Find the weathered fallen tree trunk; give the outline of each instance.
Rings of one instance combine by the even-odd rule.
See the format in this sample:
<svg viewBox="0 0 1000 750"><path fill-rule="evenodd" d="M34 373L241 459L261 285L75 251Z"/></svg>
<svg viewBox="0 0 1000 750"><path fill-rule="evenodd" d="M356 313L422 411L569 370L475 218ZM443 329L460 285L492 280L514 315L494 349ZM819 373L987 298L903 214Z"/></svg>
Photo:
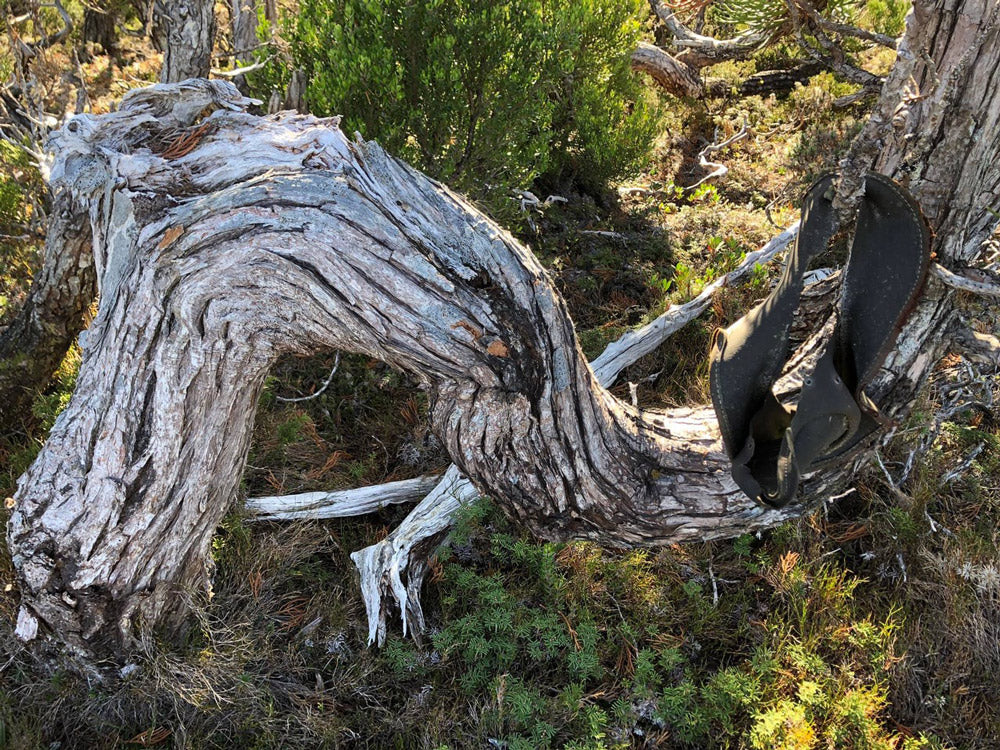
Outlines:
<svg viewBox="0 0 1000 750"><path fill-rule="evenodd" d="M473 484L452 465L437 485L385 539L350 555L359 571L369 627L369 643L384 644L390 610L389 603L393 601L400 614L404 636L408 631L416 637L422 632L424 619L419 595L428 567L424 556L450 527L452 520L461 507L478 499L480 494ZM758 265L768 263L795 239L800 225L797 221L757 250L747 255L737 268L714 281L690 302L672 306L652 322L629 332L610 344L591 364L595 376L602 387L611 387L624 369L655 350L673 334L698 317L710 306L716 293L725 287L738 283ZM800 329L814 328L829 316L829 311L807 303L802 311L815 312L811 321L800 321ZM364 488L366 496L382 487L389 489L388 485Z"/></svg>
<svg viewBox="0 0 1000 750"><path fill-rule="evenodd" d="M282 353L338 348L379 357L415 374L431 393L431 421L452 456L481 490L509 500L509 510L540 534L556 538L587 537L620 545L732 534L773 515L738 497L725 469L709 409L679 410L669 417L643 415L602 390L582 357L562 301L533 255L458 198L370 144L350 143L331 122L308 117L257 118L223 107L197 126L200 142L177 132L177 118L243 101L229 84L205 83L142 90L127 97L119 112L101 118L79 117L63 130L53 177L92 205L102 286L100 312L87 336L77 391L21 485L10 527L11 548L23 577L21 635L32 635L40 619L84 654L99 644L118 644L136 616L150 623L170 618L184 589L207 585L206 552L211 535L235 493L246 451L257 393L271 363ZM158 115L172 119L167 142Z"/></svg>
<svg viewBox="0 0 1000 750"><path fill-rule="evenodd" d="M200 82L130 93L116 114L77 118L61 132L55 177L91 206L102 284L102 303L86 342L77 390L35 463L22 479L8 532L23 591L18 633L31 638L42 625L86 659L127 646L137 620L149 626L184 617L179 602L208 584L209 538L233 498L245 457L257 395L271 363L282 353L342 349L375 356L413 374L429 392L431 423L460 470L538 536L555 539L586 538L617 546L718 538L772 525L843 489L852 477L852 465L811 477L804 485L803 506L775 511L759 507L735 490L710 407L641 412L617 400L599 385L579 349L565 305L532 254L456 196L368 143L347 141L334 122L287 114L265 120L236 110L246 102L227 84ZM934 134L927 140L905 137L888 145L885 160L920 145L921 178L910 181L938 232L935 249L941 262L968 265L996 225L1000 105L993 81L1000 53L994 25L980 34L996 4L967 0L960 15L928 8L910 27L904 53L930 40L944 86L909 108L915 134ZM949 292L940 284L930 285L871 394L889 416L903 417L941 350L953 310ZM908 69L890 79L880 111L894 111L915 63L904 56ZM975 121L981 136L966 143L965 125ZM962 55L971 47L981 64L970 67Z"/></svg>
<svg viewBox="0 0 1000 750"><path fill-rule="evenodd" d="M382 540L350 555L359 569L361 589L369 626L369 643L384 643L390 613L389 602L394 601L401 616L403 632L418 636L423 629L424 619L419 593L428 568L426 554L450 527L453 518L462 506L477 499L480 493L453 465L431 488L421 491L427 478L371 486L345 491L247 499L245 506L261 520L286 520L346 517L371 512L390 503L415 501L426 495L401 524ZM795 222L755 252L748 254L737 268L717 279L689 302L672 306L651 323L629 332L609 345L591 365L598 382L609 388L624 369L655 350L674 333L708 309L716 293L724 287L738 283L758 265L768 263L794 240L800 223ZM830 310L825 309L812 316L814 321L826 320ZM800 321L802 330L809 328L809 321ZM805 305L803 311L818 312L811 306Z"/></svg>

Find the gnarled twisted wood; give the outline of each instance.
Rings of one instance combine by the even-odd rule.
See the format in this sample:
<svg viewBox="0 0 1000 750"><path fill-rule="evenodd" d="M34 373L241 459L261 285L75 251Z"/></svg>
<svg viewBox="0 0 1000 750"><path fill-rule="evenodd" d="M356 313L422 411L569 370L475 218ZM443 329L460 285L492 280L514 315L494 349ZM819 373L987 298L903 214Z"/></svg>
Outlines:
<svg viewBox="0 0 1000 750"><path fill-rule="evenodd" d="M369 627L369 643L383 644L387 630L390 602L394 601L401 615L404 636L408 631L417 637L422 630L424 621L419 595L428 567L421 555L451 526L452 519L462 506L476 500L480 496L474 485L452 465L430 493L385 538L351 555L359 571ZM650 323L627 333L610 345L590 364L598 381L603 387L610 387L624 369L655 350L675 332L695 319L709 307L716 292L726 286L737 283L758 265L769 262L796 237L799 225L797 221L745 258L737 268L714 281L691 301L671 307ZM368 496L385 488L387 495L394 491L388 484L349 493L351 500L358 491ZM250 499L247 506L254 507L255 501Z"/></svg>
<svg viewBox="0 0 1000 750"><path fill-rule="evenodd" d="M264 119L238 111L244 101L229 84L202 82L143 90L126 99L117 114L72 120L62 132L54 175L89 201L102 277L102 305L86 341L77 391L19 488L8 534L22 582L21 634L30 636L40 620L84 656L121 644L137 615L149 624L167 621L184 590L207 585L206 555L211 534L232 499L244 460L257 395L270 364L281 354L334 348L366 353L413 373L429 392L432 424L458 468L535 533L551 539L588 538L612 545L653 544L730 535L773 524L802 509L765 510L738 493L731 479L710 408L641 412L617 400L599 385L579 349L565 305L534 256L467 203L369 143L349 142L332 121L287 114ZM962 0L957 17L941 2L909 25L904 52L931 40L948 99L945 107L912 110L917 135L931 133L922 149L912 189L928 206L940 262L969 262L996 226L1000 96L992 78L1000 68L995 26L979 34L997 0ZM916 310L873 393L885 413L901 416L931 369L951 315L950 293L936 283ZM847 466L809 479L802 494L808 506L843 488L852 475ZM177 112L199 113L206 97L218 110L179 135ZM980 65L962 67L950 52L976 46ZM961 149L953 133L963 123L979 136ZM899 88L884 92L883 101L899 100ZM160 117L175 118L168 134Z"/></svg>
<svg viewBox="0 0 1000 750"><path fill-rule="evenodd" d="M709 410L677 410L668 417L643 415L600 389L580 351L563 302L533 255L461 199L368 143L351 143L331 121L286 114L265 120L223 107L200 124L198 146L174 159L153 113L197 112L210 101L243 102L227 83L150 88L126 98L119 112L99 118L79 117L62 130L53 177L90 199L102 279L101 309L87 337L77 390L34 465L22 480L8 535L23 581L23 606L79 646L113 634L137 613L154 623L170 610L179 586L205 585L205 554L211 534L232 499L244 460L257 393L271 363L282 354L336 348L370 354L413 373L430 393L432 424L458 466L538 534L556 538L587 537L621 545L735 533L772 515L740 497L729 478ZM185 97L201 97L195 107L177 104Z"/></svg>
<svg viewBox="0 0 1000 750"><path fill-rule="evenodd" d="M649 75L656 83L667 91L678 96L699 97L704 93L704 84L697 72L659 47L645 42L640 42L636 49L632 52L630 61L632 69Z"/></svg>

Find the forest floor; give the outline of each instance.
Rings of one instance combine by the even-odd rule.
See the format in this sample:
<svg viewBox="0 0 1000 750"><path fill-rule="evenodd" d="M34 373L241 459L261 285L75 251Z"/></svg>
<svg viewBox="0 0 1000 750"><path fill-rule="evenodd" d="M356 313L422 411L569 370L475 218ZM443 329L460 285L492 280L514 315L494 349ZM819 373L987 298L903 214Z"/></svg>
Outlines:
<svg viewBox="0 0 1000 750"><path fill-rule="evenodd" d="M466 509L447 541L436 551L422 600L430 631L417 643L393 623L384 648L366 646L367 624L350 553L382 539L408 512L400 507L359 518L320 522L260 523L234 509L212 543L216 574L211 599L194 598L192 624L182 643L150 642L118 684L94 684L66 672L38 681L31 656L10 632L17 605L16 581L6 551L0 566L0 748L194 747L589 748L996 748L1000 742L1000 450L997 412L988 405L959 409L938 423L934 416L953 390L971 377L964 361L951 356L889 451L863 471L853 493L772 531L727 541L617 552L588 543L543 543L512 526L488 499ZM610 340L688 298L796 218L796 198L819 173L835 164L866 116L865 105L832 109L843 87L824 73L786 97L667 102L662 136L646 169L621 185L647 188L647 195L600 199L575 194L512 228L542 258L569 304L585 352L593 358ZM425 398L407 377L365 357L345 357L326 391L307 401L281 401L317 392L333 365L332 355L280 361L264 389L242 490L243 497L360 486L443 470L449 461L427 427ZM777 263L743 286L722 291L710 310L620 377L615 392L628 399L630 381L642 406L705 402L710 331L733 321L765 294ZM0 493L8 497L71 392L80 356L74 351L23 423L0 435ZM115 66L99 55L83 69L95 112L153 75L146 51ZM28 285L35 243L1 243L0 316L15 310ZM750 134L714 156L730 169L724 178L687 191L701 177L696 156L705 144L739 132L745 122ZM995 329L995 314L969 299L969 317ZM713 74L736 80L753 66L714 69ZM997 387L993 376L978 384L988 399ZM901 482L912 449L917 458Z"/></svg>

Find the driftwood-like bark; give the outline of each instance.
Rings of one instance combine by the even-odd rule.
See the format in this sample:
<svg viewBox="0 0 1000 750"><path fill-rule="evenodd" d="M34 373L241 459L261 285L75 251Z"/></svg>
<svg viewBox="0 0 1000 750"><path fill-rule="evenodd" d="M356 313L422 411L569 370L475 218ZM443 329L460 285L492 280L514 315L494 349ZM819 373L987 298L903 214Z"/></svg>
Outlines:
<svg viewBox="0 0 1000 750"><path fill-rule="evenodd" d="M429 392L431 424L459 469L535 534L550 539L586 538L618 546L725 537L775 524L842 490L853 476L850 464L803 482L803 505L775 511L757 506L735 489L710 407L639 412L602 389L580 351L565 305L533 255L458 197L387 155L375 144L348 141L332 121L289 114L264 119L237 110L246 103L229 84L191 82L130 93L116 114L76 118L60 133L54 176L90 204L102 283L101 307L86 341L77 390L38 458L21 481L8 533L23 591L18 634L30 638L43 626L88 659L127 643L137 618L149 626L176 618L185 593L206 586L210 536L233 498L247 448L257 395L271 363L281 354L337 349L366 353L412 373ZM930 46L943 86L911 106L912 138L902 129L882 154L886 168L921 145L911 188L927 207L940 263L969 265L995 227L1000 179L1000 45L991 20L996 0L963 0L957 9L923 5L910 21L902 52ZM874 399L890 417L903 417L935 362L952 316L951 292L932 281L873 388ZM882 108L898 106L903 85L883 92ZM971 48L977 66L962 63Z"/></svg>
<svg viewBox="0 0 1000 750"><path fill-rule="evenodd" d="M85 324L88 311L95 298L96 275L91 250L91 229L87 214L76 207L68 191L58 191L54 198L41 268L34 280L24 305L9 325L0 331L0 424L6 428L15 425L19 417L27 412L33 398L48 382Z"/></svg>
<svg viewBox="0 0 1000 750"><path fill-rule="evenodd" d="M159 4L156 10L158 27L162 36L163 60L160 77L161 82L167 83L208 76L211 68L211 58L216 30L216 19L214 11L214 0L176 0L172 2Z"/></svg>
<svg viewBox="0 0 1000 750"><path fill-rule="evenodd" d="M401 616L404 635L409 631L416 638L423 630L424 618L419 594L427 571L426 554L447 531L460 508L479 499L479 490L453 465L431 491L386 538L351 555L359 571L369 628L369 643L384 644L390 610L389 603L393 601ZM701 315L710 305L716 292L724 287L738 283L759 264L766 264L787 247L797 234L799 223L795 222L758 250L749 254L737 268L713 282L691 301L671 307L649 324L629 332L609 345L591 365L598 383L609 388L624 369L655 350L674 333ZM363 488L365 496L396 493L396 488L388 485ZM355 491L348 494L344 506L356 508ZM275 504L287 505L280 499L270 499L272 508ZM250 500L247 507L256 508L257 500ZM288 504L295 503L295 496L291 496ZM338 514L344 511L338 503Z"/></svg>
<svg viewBox="0 0 1000 750"><path fill-rule="evenodd" d="M254 514L253 519L263 521L317 520L358 516L374 512L390 505L417 501L433 490L440 480L441 476L423 476L412 479L402 480L351 490L324 492L320 491L280 496L257 497L246 500L246 509Z"/></svg>
<svg viewBox="0 0 1000 750"><path fill-rule="evenodd" d="M697 98L704 94L704 85L697 71L681 62L660 47L645 42L641 42L631 56L631 66L633 70L647 74L660 86L669 93L676 95Z"/></svg>
<svg viewBox="0 0 1000 750"><path fill-rule="evenodd" d="M182 590L207 585L206 552L211 535L234 495L247 447L257 393L271 363L282 353L335 348L368 353L414 373L430 392L432 424L460 468L539 534L556 538L587 537L621 545L732 534L777 515L740 499L728 475L708 409L679 410L668 417L642 415L601 389L580 353L569 318L547 275L530 253L460 199L370 144L352 143L329 121L291 115L266 120L229 109L242 101L230 85L204 82L135 92L110 116L76 118L59 134L53 178L91 203L103 290L99 314L87 336L77 391L17 494L9 538L23 582L22 635L32 635L37 617L84 654L98 643L117 643L135 616L156 623L175 613ZM176 133L183 115L201 140ZM196 127L194 120L208 105L221 108Z"/></svg>
<svg viewBox="0 0 1000 750"><path fill-rule="evenodd" d="M419 594L428 569L427 558L437 543L452 525L454 517L462 507L478 499L480 493L461 473L456 466L451 466L433 489L385 540L350 554L360 574L361 590L369 626L368 643L382 645L385 639L389 608L385 606L386 586L399 608L404 633L418 637L426 628Z"/></svg>

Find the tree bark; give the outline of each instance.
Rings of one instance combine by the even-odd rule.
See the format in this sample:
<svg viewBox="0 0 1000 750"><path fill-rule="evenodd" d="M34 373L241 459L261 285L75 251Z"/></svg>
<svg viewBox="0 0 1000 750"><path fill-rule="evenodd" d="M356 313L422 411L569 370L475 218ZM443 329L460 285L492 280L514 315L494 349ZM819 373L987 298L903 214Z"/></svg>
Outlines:
<svg viewBox="0 0 1000 750"><path fill-rule="evenodd" d="M237 66L246 65L252 63L254 59L254 51L257 46L257 33L258 5L257 0L230 0L230 8L232 27L232 43ZM247 84L245 76L239 76L233 79L234 84L243 92L247 91Z"/></svg>
<svg viewBox="0 0 1000 750"><path fill-rule="evenodd" d="M704 85L697 71L689 67L659 47L645 42L641 42L631 56L631 69L648 74L659 85L670 94L695 98L700 97L704 92Z"/></svg>
<svg viewBox="0 0 1000 750"><path fill-rule="evenodd" d="M166 83L177 82L192 78L205 78L209 76L216 28L216 20L214 10L214 0L176 0L156 9L157 21L163 41L163 62L159 81Z"/></svg>
<svg viewBox="0 0 1000 750"><path fill-rule="evenodd" d="M167 624L183 615L183 601L209 584L209 539L233 498L246 454L256 398L271 363L281 354L340 349L374 356L413 374L429 393L431 423L459 469L534 534L549 539L584 538L619 547L731 536L778 523L842 491L850 483L857 461L806 479L800 505L777 510L760 507L737 491L710 406L643 412L621 402L600 386L580 350L564 303L534 256L464 201L369 143L351 142L330 121L288 113L263 120L235 110L246 104L230 84L192 82L132 92L114 114L73 120L59 135L53 177L89 199L102 281L101 306L86 342L77 389L38 458L21 481L8 533L23 592L18 634L32 638L41 626L87 660L129 644L136 623ZM884 148L858 147L854 160L880 156L881 167L909 180L937 232L934 248L941 263L969 265L996 227L1000 176L1000 52L995 23L996 0L918 5L878 110L867 137L880 134ZM932 280L870 393L888 416L902 419L942 351L954 308L949 290ZM914 51L930 48L942 85L915 102L904 82L928 78ZM898 104L911 96L908 119L900 123ZM793 392L797 375L792 373L781 391ZM188 125L178 140L178 112ZM198 123L207 103L217 110Z"/></svg>
<svg viewBox="0 0 1000 750"><path fill-rule="evenodd" d="M95 43L101 46L104 55L117 55L117 43L116 20L114 13L111 9L103 10L87 6L84 10L84 17L82 31L83 53L80 58L85 61L91 58L87 49L87 43Z"/></svg>
<svg viewBox="0 0 1000 750"><path fill-rule="evenodd" d="M253 52L257 44L257 30L258 8L257 0L230 0L231 8L233 48L236 59L239 63L251 63L254 58Z"/></svg>
<svg viewBox="0 0 1000 750"><path fill-rule="evenodd" d="M91 249L91 228L86 212L76 207L69 191L57 191L53 203L40 272L34 279L24 305L9 325L0 332L0 425L13 428L25 413L30 413L31 401L49 380L65 356L71 344L85 326L88 312L96 294L96 276Z"/></svg>

